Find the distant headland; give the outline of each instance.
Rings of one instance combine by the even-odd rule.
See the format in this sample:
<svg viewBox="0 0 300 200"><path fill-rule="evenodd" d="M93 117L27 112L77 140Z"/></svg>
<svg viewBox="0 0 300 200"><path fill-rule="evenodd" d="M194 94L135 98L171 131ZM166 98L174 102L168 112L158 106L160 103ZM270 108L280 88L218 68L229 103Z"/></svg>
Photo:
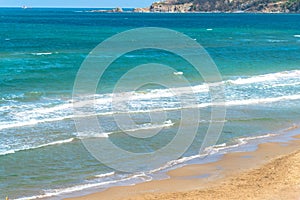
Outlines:
<svg viewBox="0 0 300 200"><path fill-rule="evenodd" d="M122 13L123 12L135 12L144 13L148 12L157 13L184 13L203 12L207 12L220 13L218 12L227 13L300 13L300 0L164 0L152 3L149 7L141 8L135 8L132 10L123 11L123 9L119 7L113 9L97 10L92 10L88 12Z"/></svg>
<svg viewBox="0 0 300 200"><path fill-rule="evenodd" d="M300 13L300 0L165 0L161 1L152 3L149 7L143 8L135 8L133 12L158 12L175 13L198 12L229 12L236 13L240 12L257 13Z"/></svg>

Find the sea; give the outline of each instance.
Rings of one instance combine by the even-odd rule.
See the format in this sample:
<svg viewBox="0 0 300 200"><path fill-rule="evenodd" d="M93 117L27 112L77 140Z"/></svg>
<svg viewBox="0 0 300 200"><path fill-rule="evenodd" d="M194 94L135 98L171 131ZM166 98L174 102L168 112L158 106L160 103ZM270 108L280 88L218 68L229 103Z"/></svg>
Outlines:
<svg viewBox="0 0 300 200"><path fill-rule="evenodd" d="M58 199L87 194L114 186L129 185L152 180L168 178L166 171L191 163L213 162L228 152L253 150L257 144L263 141L278 141L287 140L292 128L300 124L300 15L293 14L199 13L109 13L87 12L94 9L68 8L0 8L0 199ZM74 84L80 67L91 51L100 43L117 34L133 29L147 27L167 28L182 33L200 44L208 53L218 68L224 87L226 114L225 119L220 119L224 125L216 143L199 152L209 126L220 121L211 118L210 96L205 82L183 58L166 51L154 49L145 49L129 52L113 62L107 71L93 98L96 116L103 128L102 133L80 133L76 128L72 103ZM114 118L118 113L111 112L111 97L118 79L132 68L149 62L158 63L172 67L175 71L172 75L175 89L182 91L175 82L184 78L188 80L195 93L186 93L185 97L196 96L197 104L192 108L200 110L200 114L194 139L183 154L153 169L141 169L137 172L124 172L107 165L94 157L82 141L87 138L110 139L115 144L130 152L152 152L162 148L172 140L182 125L182 111L186 109L168 88L153 84L130 91L125 91L133 98L126 110L136 123L127 124L127 132L119 127ZM158 69L149 67L141 73L131 73L131 81L137 81L162 72ZM115 162L124 163L128 166L136 167L136 161L116 156ZM164 120L151 121L149 114L164 112ZM150 137L142 135L158 129L159 133ZM126 132L143 137L127 136Z"/></svg>

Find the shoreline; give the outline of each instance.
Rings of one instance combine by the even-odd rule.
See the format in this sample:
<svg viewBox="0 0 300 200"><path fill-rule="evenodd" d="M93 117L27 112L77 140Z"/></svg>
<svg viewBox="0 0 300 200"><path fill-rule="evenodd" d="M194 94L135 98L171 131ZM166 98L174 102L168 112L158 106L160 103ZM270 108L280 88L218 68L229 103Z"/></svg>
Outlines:
<svg viewBox="0 0 300 200"><path fill-rule="evenodd" d="M129 11L118 12L114 12L110 10L91 10L89 11L85 11L83 12L96 13L116 13L120 14L124 13L126 14L130 13L149 14L299 14L300 16L300 13L298 12L247 12L231 11L227 12L219 11L195 11L177 12L153 12L151 11L147 12Z"/></svg>
<svg viewBox="0 0 300 200"><path fill-rule="evenodd" d="M161 180L154 180L129 186L118 186L109 188L103 191L84 196L72 198L68 198L68 200L118 199L134 199L138 200L151 199L214 199L218 198L227 199L258 199L271 198L274 194L273 190L277 188L279 197L281 195L280 190L287 190L290 192L284 192L284 196L291 196L295 195L300 198L300 190L295 189L300 187L300 177L295 177L300 169L300 129L296 126L285 130L286 134L296 132L291 136L292 140L288 141L274 142L266 142L257 145L257 149L253 151L234 152L226 153L218 161L202 164L192 164L177 168L167 172L170 178ZM277 169L277 165L282 166L293 166L293 164L287 165L287 163L297 163L298 164L287 181L283 175L288 169L285 168ZM238 192L241 184L245 190L242 194ZM289 183L292 179L297 185ZM232 192L234 188L238 191ZM276 181L276 177L281 178ZM297 199L291 197L290 199Z"/></svg>

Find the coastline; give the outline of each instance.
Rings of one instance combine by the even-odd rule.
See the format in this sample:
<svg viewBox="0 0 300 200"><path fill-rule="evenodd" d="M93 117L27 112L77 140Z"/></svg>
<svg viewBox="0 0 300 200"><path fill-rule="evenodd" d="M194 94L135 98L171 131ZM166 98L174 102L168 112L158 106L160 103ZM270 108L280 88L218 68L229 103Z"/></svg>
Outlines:
<svg viewBox="0 0 300 200"><path fill-rule="evenodd" d="M67 200L120 199L133 199L137 200L154 199L221 199L259 199L265 199L286 197L284 199L298 199L300 196L300 174L298 173L300 170L300 129L297 127L293 127L284 131L289 132L297 132L290 141L272 142L260 143L255 151L231 152L224 155L217 161L204 164L192 164L166 172L171 178L162 180L154 180L130 186L121 186L113 187L103 191L80 197L70 198Z"/></svg>
<svg viewBox="0 0 300 200"><path fill-rule="evenodd" d="M258 12L252 11L192 11L176 12L160 11L162 12L150 11L133 11L137 8L130 8L133 9L134 10L127 11L118 12L120 11L114 11L114 9L107 8L107 10L99 9L101 10L91 10L85 11L83 12L96 13L119 13L117 14L124 13L130 13L149 14L300 14L299 12L264 12L256 11Z"/></svg>

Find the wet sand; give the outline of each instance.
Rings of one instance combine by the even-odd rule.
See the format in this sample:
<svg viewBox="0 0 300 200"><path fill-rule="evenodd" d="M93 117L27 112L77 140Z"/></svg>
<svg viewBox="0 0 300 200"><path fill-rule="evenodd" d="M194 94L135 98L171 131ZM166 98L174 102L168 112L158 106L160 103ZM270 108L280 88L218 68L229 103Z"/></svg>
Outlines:
<svg viewBox="0 0 300 200"><path fill-rule="evenodd" d="M72 198L72 200L99 200L103 199L108 200L112 199L137 200L163 199L166 200L176 199L193 200L199 199L204 200L213 200L218 199L227 200L238 199L249 200L255 199L259 200L276 199L283 199L287 200L291 199L300 200L300 135L296 135L294 140L283 143L268 143L260 144L257 150L252 152L241 152L229 153L223 156L219 161L211 163L190 165L168 172L170 179L162 180L156 180L131 186L114 187L102 192L76 198Z"/></svg>

